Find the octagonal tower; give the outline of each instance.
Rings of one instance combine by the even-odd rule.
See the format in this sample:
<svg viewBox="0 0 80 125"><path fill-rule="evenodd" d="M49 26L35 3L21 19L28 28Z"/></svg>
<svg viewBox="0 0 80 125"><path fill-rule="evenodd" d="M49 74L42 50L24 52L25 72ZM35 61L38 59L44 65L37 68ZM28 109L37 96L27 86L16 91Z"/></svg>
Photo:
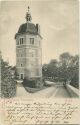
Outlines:
<svg viewBox="0 0 80 125"><path fill-rule="evenodd" d="M21 79L28 78L28 79L32 78L36 79L37 78L41 78L42 76L42 53L41 40L42 38L40 34L40 28L39 24L36 24L36 25L31 22L32 18L29 10L29 6L28 9L28 10L26 14L26 23L25 23L20 26L18 31L15 36L16 42L16 65L19 79Z"/></svg>

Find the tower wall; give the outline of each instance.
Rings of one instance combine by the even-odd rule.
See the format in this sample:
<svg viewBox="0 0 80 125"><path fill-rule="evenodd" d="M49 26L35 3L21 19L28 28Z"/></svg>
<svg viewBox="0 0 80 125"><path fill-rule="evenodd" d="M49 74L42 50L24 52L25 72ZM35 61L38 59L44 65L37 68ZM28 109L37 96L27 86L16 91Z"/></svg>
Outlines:
<svg viewBox="0 0 80 125"><path fill-rule="evenodd" d="M41 42L41 37L39 35L25 34L23 35L18 35L16 38L16 58L17 56L16 60L17 64L16 62L17 70L19 75L19 79L26 77L31 78L42 77L42 57ZM22 42L23 41L21 45L20 43L20 39L23 38Z"/></svg>

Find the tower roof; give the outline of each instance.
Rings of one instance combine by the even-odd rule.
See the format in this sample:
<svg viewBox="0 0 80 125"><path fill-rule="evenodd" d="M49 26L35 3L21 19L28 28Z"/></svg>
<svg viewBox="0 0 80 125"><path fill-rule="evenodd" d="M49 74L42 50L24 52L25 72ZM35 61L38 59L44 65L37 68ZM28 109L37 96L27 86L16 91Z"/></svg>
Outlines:
<svg viewBox="0 0 80 125"><path fill-rule="evenodd" d="M19 33L23 33L21 34L25 33L29 33L37 35L38 34L37 29L35 25L36 24L30 23L24 23L26 24L22 24L19 29L18 32Z"/></svg>
<svg viewBox="0 0 80 125"><path fill-rule="evenodd" d="M40 34L39 29L40 31L40 28L38 24L36 24L36 25L31 22L32 18L29 10L30 9L28 5L28 10L26 14L26 23L25 23L21 25L20 26L18 31L15 36L15 39L17 35L28 33L27 34L39 35L41 38Z"/></svg>

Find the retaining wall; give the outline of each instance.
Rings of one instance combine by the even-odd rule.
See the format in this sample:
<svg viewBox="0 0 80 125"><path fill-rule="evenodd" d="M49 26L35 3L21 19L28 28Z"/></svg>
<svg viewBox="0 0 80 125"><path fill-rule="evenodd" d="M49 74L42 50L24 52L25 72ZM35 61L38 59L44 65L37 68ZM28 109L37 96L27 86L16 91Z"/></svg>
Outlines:
<svg viewBox="0 0 80 125"><path fill-rule="evenodd" d="M65 85L67 86L65 86L70 95L70 96L74 98L75 97L79 97L79 89L76 88L68 84Z"/></svg>

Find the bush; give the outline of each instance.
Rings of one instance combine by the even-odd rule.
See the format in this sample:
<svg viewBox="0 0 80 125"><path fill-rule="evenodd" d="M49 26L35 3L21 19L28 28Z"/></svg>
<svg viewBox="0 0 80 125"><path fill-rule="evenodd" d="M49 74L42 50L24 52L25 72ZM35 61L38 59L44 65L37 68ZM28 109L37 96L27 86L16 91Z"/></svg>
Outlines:
<svg viewBox="0 0 80 125"><path fill-rule="evenodd" d="M11 71L12 66L11 68L7 63L8 62L4 62L2 59L1 66L1 97L10 98L15 96L16 94L16 82L14 76L13 74L12 76L12 69Z"/></svg>
<svg viewBox="0 0 80 125"><path fill-rule="evenodd" d="M41 78L29 78L31 79L27 78L24 78L23 82L23 86L27 87L26 86L33 88L39 87L43 86L43 83Z"/></svg>

